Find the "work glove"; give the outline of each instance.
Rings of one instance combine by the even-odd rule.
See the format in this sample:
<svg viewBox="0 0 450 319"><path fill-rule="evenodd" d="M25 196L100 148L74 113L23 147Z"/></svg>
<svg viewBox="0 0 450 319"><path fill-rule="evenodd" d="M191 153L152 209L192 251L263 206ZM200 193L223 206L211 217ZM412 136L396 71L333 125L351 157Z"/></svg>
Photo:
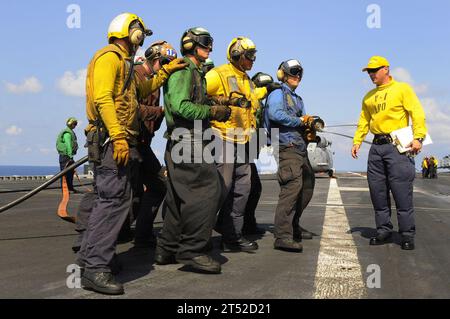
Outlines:
<svg viewBox="0 0 450 319"><path fill-rule="evenodd" d="M248 108L251 106L251 102L244 97L231 97L229 100L229 105L236 106L243 108Z"/></svg>
<svg viewBox="0 0 450 319"><path fill-rule="evenodd" d="M216 105L231 106L235 106L243 108L247 108L251 106L251 102L244 97L246 96L236 96L232 97L218 96L209 96L210 101Z"/></svg>
<svg viewBox="0 0 450 319"><path fill-rule="evenodd" d="M300 118L301 121L303 126L308 126L306 127L312 128L313 123L314 121L314 117L309 115L305 115L301 117Z"/></svg>
<svg viewBox="0 0 450 319"><path fill-rule="evenodd" d="M258 87L264 87L267 89L267 93L268 95L273 91L277 89L281 88L281 84L277 82L274 82L273 78L269 75L265 73L261 72L257 72L251 79L257 88Z"/></svg>
<svg viewBox="0 0 450 319"><path fill-rule="evenodd" d="M251 79L256 87L260 88L261 87L267 87L268 84L274 83L273 78L269 75L265 73L261 72L257 72Z"/></svg>
<svg viewBox="0 0 450 319"><path fill-rule="evenodd" d="M188 65L184 60L183 58L179 58L171 61L170 63L166 64L161 67L168 75L170 75L176 71L180 70L188 66Z"/></svg>
<svg viewBox="0 0 450 319"><path fill-rule="evenodd" d="M210 116L211 120L215 120L221 122L225 122L230 118L231 112L231 108L227 106L223 105L214 105L210 107Z"/></svg>
<svg viewBox="0 0 450 319"><path fill-rule="evenodd" d="M302 135L303 139L308 143L313 142L317 142L317 138L316 131L308 127L309 128L305 129Z"/></svg>
<svg viewBox="0 0 450 319"><path fill-rule="evenodd" d="M119 166L123 165L124 166L128 163L129 155L129 149L128 142L124 139L117 139L112 142L113 144L113 157L117 164Z"/></svg>

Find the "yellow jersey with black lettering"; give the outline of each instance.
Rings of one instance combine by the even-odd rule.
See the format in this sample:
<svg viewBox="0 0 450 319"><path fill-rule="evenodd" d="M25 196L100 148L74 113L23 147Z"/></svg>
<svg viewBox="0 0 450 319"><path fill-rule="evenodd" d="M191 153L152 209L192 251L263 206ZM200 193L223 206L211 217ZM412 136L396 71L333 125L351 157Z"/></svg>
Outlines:
<svg viewBox="0 0 450 319"><path fill-rule="evenodd" d="M224 140L244 144L248 142L257 126L256 113L260 107L260 102L267 94L267 88L256 88L246 73L238 69L231 63L216 67L209 71L205 76L207 84L207 94L211 96L224 96L228 97L233 92L238 92L244 95L246 99L251 102L251 107L247 108L243 108L236 106L231 106L232 111L229 120L225 122L211 121L212 128L216 130Z"/></svg>
<svg viewBox="0 0 450 319"><path fill-rule="evenodd" d="M364 98L362 104L362 109L359 120L357 129L355 133L353 143L359 145L363 142L365 137L369 131L374 134L388 134L396 130L409 126L409 117L412 121L414 138L424 138L428 132L425 123L425 114L418 98L411 87L408 83L397 82L391 76L391 81L387 84L378 87L370 91Z"/></svg>

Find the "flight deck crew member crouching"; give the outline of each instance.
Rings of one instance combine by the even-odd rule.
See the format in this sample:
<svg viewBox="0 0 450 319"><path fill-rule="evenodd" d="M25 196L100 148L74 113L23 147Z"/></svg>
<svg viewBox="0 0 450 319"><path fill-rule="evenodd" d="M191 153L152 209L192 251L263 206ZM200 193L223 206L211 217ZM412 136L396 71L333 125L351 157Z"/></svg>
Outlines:
<svg viewBox="0 0 450 319"><path fill-rule="evenodd" d="M221 273L221 264L206 254L207 244L211 236L217 213L223 201L223 183L214 163L209 163L202 157L207 141L202 140L203 132L210 127L210 120L226 121L232 112L228 106L210 105L206 95L206 85L202 70L202 64L208 57L212 49L213 40L208 31L202 28L192 28L185 31L181 39L181 53L185 56L184 61L188 63L187 68L174 73L164 86L164 103L167 128L166 137L168 138L165 155L168 177L164 224L159 238L155 256L155 263L163 265L179 262L190 266L196 270L212 273ZM193 157L200 152L201 158ZM185 158L187 153L189 158Z"/></svg>
<svg viewBox="0 0 450 319"><path fill-rule="evenodd" d="M134 14L124 13L115 18L109 26L108 35L109 45L96 52L88 67L86 83L86 110L89 123L86 129L89 159L94 165L94 176L96 196L92 202L92 209L88 214L87 227L82 240L78 263L85 268L80 282L84 288L107 294L120 294L124 292L122 284L115 281L109 265L114 255L118 234L129 211L131 203L130 162L138 160L139 156L136 147L139 130L137 94L146 96L160 87L181 61L177 60L163 68L157 76L146 82L136 83L133 73L133 62L132 57L151 31L146 28L143 20ZM83 198L83 200L92 200L92 198Z"/></svg>
<svg viewBox="0 0 450 319"><path fill-rule="evenodd" d="M274 91L267 97L265 112L265 125L269 132L273 128L279 128L279 136L269 136L273 142L278 137L279 146L278 181L281 189L275 215L274 228L275 243L273 248L293 252L302 252L301 235L299 220L304 209L312 197L312 189L305 194L304 174L313 175L307 156L307 145L302 136L302 131L311 125L312 116L306 115L302 99L294 92L302 80L303 68L298 60L287 60L280 64L277 74L278 79L283 82L280 89Z"/></svg>
<svg viewBox="0 0 450 319"><path fill-rule="evenodd" d="M412 141L410 153L414 155L420 152L423 140L427 133L425 122L425 115L420 102L413 90L408 84L395 81L389 74L389 63L385 58L378 56L373 56L363 71L367 71L372 81L377 87L369 92L364 98L362 104L362 109L351 152L353 159L357 157L360 146L369 130L375 135L369 154L368 161L367 176L371 198L375 212L375 218L377 230L377 236L370 239L370 245L380 245L386 242L392 233L393 226L391 220L390 190L392 193L396 204L399 227L399 232L402 236L401 248L405 250L414 250L414 238L416 230L414 217L413 194L413 184L415 176L415 161L406 153L401 154L393 143L389 134L393 131L409 126L409 116L412 120L414 141Z"/></svg>

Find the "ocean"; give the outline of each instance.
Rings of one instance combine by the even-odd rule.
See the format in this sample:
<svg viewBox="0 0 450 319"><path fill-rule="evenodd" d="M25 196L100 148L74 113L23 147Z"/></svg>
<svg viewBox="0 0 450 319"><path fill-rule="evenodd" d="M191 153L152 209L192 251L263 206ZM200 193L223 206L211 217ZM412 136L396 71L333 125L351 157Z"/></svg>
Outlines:
<svg viewBox="0 0 450 319"><path fill-rule="evenodd" d="M60 170L59 166L26 166L0 165L0 176L7 176L16 175L23 176L46 175L53 175L59 172Z"/></svg>

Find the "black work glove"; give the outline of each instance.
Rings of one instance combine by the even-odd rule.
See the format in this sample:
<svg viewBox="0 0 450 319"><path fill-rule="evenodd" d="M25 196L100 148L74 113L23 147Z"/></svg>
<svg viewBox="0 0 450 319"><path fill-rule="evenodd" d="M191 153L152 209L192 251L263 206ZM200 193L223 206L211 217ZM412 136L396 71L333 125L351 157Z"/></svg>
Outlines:
<svg viewBox="0 0 450 319"><path fill-rule="evenodd" d="M229 100L229 105L236 106L243 108L247 108L251 106L251 102L244 97L231 97Z"/></svg>
<svg viewBox="0 0 450 319"><path fill-rule="evenodd" d="M211 120L215 120L221 122L226 122L229 118L231 114L231 108L227 106L223 105L213 105L212 107L211 105L210 111L211 115L210 116Z"/></svg>
<svg viewBox="0 0 450 319"><path fill-rule="evenodd" d="M257 88L258 87L265 87L271 83L275 82L274 81L272 77L268 74L261 72L259 72L255 74L251 79Z"/></svg>

